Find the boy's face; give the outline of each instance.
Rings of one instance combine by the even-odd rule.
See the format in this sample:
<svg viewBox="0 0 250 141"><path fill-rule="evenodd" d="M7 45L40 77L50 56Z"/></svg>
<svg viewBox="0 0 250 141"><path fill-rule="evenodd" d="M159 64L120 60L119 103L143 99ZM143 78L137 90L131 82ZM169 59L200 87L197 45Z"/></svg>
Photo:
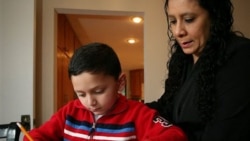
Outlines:
<svg viewBox="0 0 250 141"><path fill-rule="evenodd" d="M98 74L93 74L88 72L84 72L76 76L71 76L71 80L73 85L74 90L82 104L90 111L94 113L96 115L103 115L107 113L112 107L116 101L118 96L117 91L118 93L120 82L119 84L119 79L117 82L114 77L108 75Z"/></svg>

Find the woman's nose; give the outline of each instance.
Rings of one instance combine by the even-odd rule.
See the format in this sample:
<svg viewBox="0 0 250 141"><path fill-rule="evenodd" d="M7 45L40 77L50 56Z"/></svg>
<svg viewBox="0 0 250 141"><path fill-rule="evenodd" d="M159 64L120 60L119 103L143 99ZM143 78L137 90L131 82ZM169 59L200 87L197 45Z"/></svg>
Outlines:
<svg viewBox="0 0 250 141"><path fill-rule="evenodd" d="M186 33L185 25L183 25L183 24L179 22L180 23L177 23L174 29L174 32L172 33L174 33L176 37L181 37L185 36L187 32Z"/></svg>

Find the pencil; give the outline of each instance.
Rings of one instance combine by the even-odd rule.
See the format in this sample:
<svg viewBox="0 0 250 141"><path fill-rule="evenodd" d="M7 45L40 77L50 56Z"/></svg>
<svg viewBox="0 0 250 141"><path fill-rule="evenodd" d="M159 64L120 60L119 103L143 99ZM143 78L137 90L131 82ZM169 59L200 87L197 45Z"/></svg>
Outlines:
<svg viewBox="0 0 250 141"><path fill-rule="evenodd" d="M27 137L29 141L34 141L32 138L21 124L17 122L16 125L17 123L17 125L25 136Z"/></svg>

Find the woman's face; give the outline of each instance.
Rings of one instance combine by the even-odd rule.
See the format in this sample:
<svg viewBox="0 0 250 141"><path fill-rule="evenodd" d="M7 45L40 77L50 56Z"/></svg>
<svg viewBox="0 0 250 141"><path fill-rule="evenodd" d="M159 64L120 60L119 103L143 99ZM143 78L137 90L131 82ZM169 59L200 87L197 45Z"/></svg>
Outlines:
<svg viewBox="0 0 250 141"><path fill-rule="evenodd" d="M201 52L205 46L210 34L210 27L211 23L210 22L209 13L199 5L198 0L169 0L168 3L167 12L169 19L170 29L172 32L174 37L182 49L185 54L192 54L194 59L195 63L199 57Z"/></svg>

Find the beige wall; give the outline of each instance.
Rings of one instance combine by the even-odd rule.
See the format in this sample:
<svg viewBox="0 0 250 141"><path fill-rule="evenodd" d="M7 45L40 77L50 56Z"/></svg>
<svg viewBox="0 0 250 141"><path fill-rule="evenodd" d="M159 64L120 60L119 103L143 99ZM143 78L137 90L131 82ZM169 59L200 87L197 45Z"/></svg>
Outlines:
<svg viewBox="0 0 250 141"><path fill-rule="evenodd" d="M235 8L234 11L234 21L235 19L234 25L234 29L237 30L241 31L246 37L250 38L250 15L249 17L250 8L249 10L250 5L250 1L248 0L232 0L233 3Z"/></svg>

